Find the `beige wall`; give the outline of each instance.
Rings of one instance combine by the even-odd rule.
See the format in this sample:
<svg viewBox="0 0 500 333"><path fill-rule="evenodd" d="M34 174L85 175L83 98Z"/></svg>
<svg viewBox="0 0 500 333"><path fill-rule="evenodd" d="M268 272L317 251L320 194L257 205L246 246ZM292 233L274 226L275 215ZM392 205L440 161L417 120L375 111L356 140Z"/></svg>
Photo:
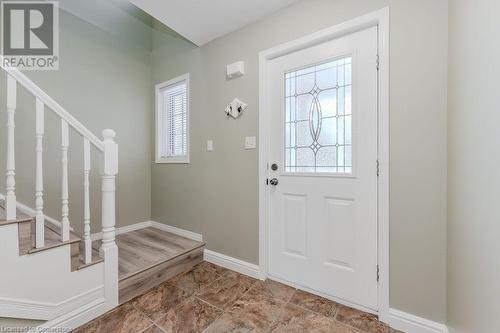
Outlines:
<svg viewBox="0 0 500 333"><path fill-rule="evenodd" d="M258 52L268 48L389 5L391 9L391 200L390 216L391 221L391 307L440 322L445 322L446 312L446 115L448 21L447 0L305 0L265 19L198 48L176 37L155 32L153 40L153 82L158 83L187 72L191 73L191 163L187 165L152 165L152 219L203 234L209 249L254 263L258 263L258 150L244 151L243 146L244 136L258 135ZM227 120L223 112L224 106L236 96L249 103L249 108L239 120ZM225 77L225 65L238 60L245 60L248 72L243 78L227 81ZM208 138L214 139L214 152L206 152L205 145Z"/></svg>
<svg viewBox="0 0 500 333"><path fill-rule="evenodd" d="M462 333L497 333L500 328L500 317L498 312L500 308L500 272L499 265L500 243L500 207L498 203L500 196L500 130L500 99L498 79L500 75L500 22L498 18L500 3L495 0L450 0L449 94L448 123L449 128L448 201L448 319L451 332Z"/></svg>
<svg viewBox="0 0 500 333"><path fill-rule="evenodd" d="M151 55L149 51L135 46L130 42L120 40L61 10L60 41L60 69L56 71L30 71L25 73L100 138L103 129L112 127L117 133L117 139L120 149L120 171L117 180L117 225L121 226L150 219L150 114L153 107L151 87ZM19 201L34 208L35 137L34 98L22 89L18 90L18 109L16 115L17 193ZM61 185L60 148L60 124L57 118L47 109L44 164L46 213L60 220L60 189ZM69 166L70 170L70 213L71 225L78 231L82 231L83 188L83 166L82 139L73 133L70 137ZM0 174L4 175L5 163L6 130L5 93L6 77L2 70L0 77L0 98L1 102L0 123ZM100 186L98 172L97 154L93 154L92 200L93 204L93 231L100 231ZM0 176L0 194L5 192L5 176Z"/></svg>

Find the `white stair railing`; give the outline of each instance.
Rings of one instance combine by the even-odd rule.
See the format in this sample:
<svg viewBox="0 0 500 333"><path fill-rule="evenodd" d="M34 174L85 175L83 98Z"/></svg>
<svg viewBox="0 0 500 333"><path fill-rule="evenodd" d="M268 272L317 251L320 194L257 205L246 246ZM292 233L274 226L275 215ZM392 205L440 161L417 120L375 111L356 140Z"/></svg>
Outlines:
<svg viewBox="0 0 500 333"><path fill-rule="evenodd" d="M61 233L62 241L69 241L69 236L70 232L69 227L69 196L68 173L68 160L69 138L69 130L68 123L63 119L61 119L61 144L62 166L62 190L61 188L62 203L61 216L62 214L61 223Z"/></svg>
<svg viewBox="0 0 500 333"><path fill-rule="evenodd" d="M11 220L16 219L16 209L15 178L15 115L17 98L16 100L17 82L12 76L8 76L7 83L7 140L6 163L6 197L5 201L6 215L7 220Z"/></svg>
<svg viewBox="0 0 500 333"><path fill-rule="evenodd" d="M90 144L88 139L84 138L84 226L85 260L85 264L89 264L91 262L92 254L91 238L90 217L90 175L91 167L90 148Z"/></svg>
<svg viewBox="0 0 500 333"><path fill-rule="evenodd" d="M36 212L35 221L36 227L35 246L39 248L44 246L44 228L45 222L43 194L43 153L44 119L45 109L51 110L61 119L61 152L62 174L61 203L61 241L68 241L70 237L68 160L69 140L69 132L70 128L77 132L83 137L84 167L84 219L84 233L83 237L85 252L85 264L91 263L92 257L92 247L90 235L90 176L91 166L90 153L92 145L102 156L102 222L102 229L103 239L100 254L105 260L114 263L105 267L107 303L111 306L118 303L117 288L118 269L117 249L115 241L115 178L118 172L118 146L114 140L115 132L109 129L103 131L102 141L84 126L19 70L0 65L7 74L7 145L6 168L6 214L8 220L16 220L15 167L15 121L17 84L21 85L36 98L36 144L35 148L36 158L35 186L34 187Z"/></svg>
<svg viewBox="0 0 500 333"><path fill-rule="evenodd" d="M35 194L36 224L35 235L36 239L35 246L39 248L44 246L45 216L43 212L43 147L44 125L44 112L45 107L42 101L37 98L36 101L36 172L35 176L36 185Z"/></svg>

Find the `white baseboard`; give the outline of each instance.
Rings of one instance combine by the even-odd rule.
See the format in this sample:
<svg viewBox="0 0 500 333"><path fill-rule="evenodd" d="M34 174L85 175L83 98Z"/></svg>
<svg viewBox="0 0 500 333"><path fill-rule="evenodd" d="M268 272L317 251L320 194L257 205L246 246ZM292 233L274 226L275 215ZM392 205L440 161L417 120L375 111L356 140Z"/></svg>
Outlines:
<svg viewBox="0 0 500 333"><path fill-rule="evenodd" d="M104 286L100 286L98 287L58 303L37 302L26 300L17 300L4 298L0 298L0 312L2 316L16 318L25 318L37 320L52 320L72 311L74 311L91 302L104 297Z"/></svg>
<svg viewBox="0 0 500 333"><path fill-rule="evenodd" d="M401 311L391 308L388 315L389 321L389 325L393 328L401 331L407 333L449 333L447 326L443 324L431 321L427 319L423 318Z"/></svg>
<svg viewBox="0 0 500 333"><path fill-rule="evenodd" d="M203 240L203 235L179 228L165 224L153 221L150 221L152 227L178 235L187 238L200 242L204 241Z"/></svg>
<svg viewBox="0 0 500 333"><path fill-rule="evenodd" d="M18 201L16 203L17 208L22 211L31 216L35 216L36 215L36 211L32 208ZM45 215L45 220L50 223L59 230L60 230L61 225L60 221L57 220L49 216ZM0 200L5 200L5 195L0 193ZM74 229L70 227L71 231L74 231Z"/></svg>
<svg viewBox="0 0 500 333"><path fill-rule="evenodd" d="M115 231L116 235L118 235L129 232L146 228L151 226L151 221L146 221L144 222L137 223L130 225L116 228ZM91 235L92 242L93 241L102 239L102 232L98 232Z"/></svg>
<svg viewBox="0 0 500 333"><path fill-rule="evenodd" d="M446 325L436 322L394 309L390 309L388 316L389 320L388 324L392 327L405 333L449 333ZM204 259L209 262L257 279L260 279L260 270L258 265L253 264L209 250L204 250ZM324 295L319 295L321 296L330 299L348 306L359 308L353 304ZM293 286L305 290L314 294L319 294L312 290L298 286ZM373 310L365 309L360 309L367 312L373 313ZM274 278L274 279L284 283L289 284L288 282Z"/></svg>
<svg viewBox="0 0 500 333"><path fill-rule="evenodd" d="M394 309L390 309L388 316L388 323L392 327L406 333L449 333L445 324L438 323L401 311ZM254 264L250 263L219 253L205 249L204 254L204 259L209 262L251 277L257 279L261 278L259 266ZM197 241L203 241L202 235L189 231L154 221L146 221L140 223L118 228L116 230L116 234L120 234L148 227L152 227L179 235ZM101 233L91 235L93 240L102 238ZM335 300L349 306L354 306L341 301ZM369 309L368 312L374 312ZM306 289L301 287L299 289Z"/></svg>
<svg viewBox="0 0 500 333"><path fill-rule="evenodd" d="M168 232L187 238L197 241L202 242L203 238L201 234L196 233L165 224L153 221L145 221L144 222L136 223L131 225L120 227L115 229L116 235L118 235L129 232L149 227L152 227ZM99 233L95 233L91 235L92 240L98 240L102 239L102 234L100 231Z"/></svg>
<svg viewBox="0 0 500 333"><path fill-rule="evenodd" d="M37 327L36 328L36 332L69 332L102 315L107 312L106 302L104 298L100 298L85 305L78 309L63 315L57 318L47 322Z"/></svg>
<svg viewBox="0 0 500 333"><path fill-rule="evenodd" d="M204 250L204 259L209 262L226 268L248 276L254 278L259 279L260 274L260 270L258 265L253 264L234 258L228 256L223 254L208 250Z"/></svg>

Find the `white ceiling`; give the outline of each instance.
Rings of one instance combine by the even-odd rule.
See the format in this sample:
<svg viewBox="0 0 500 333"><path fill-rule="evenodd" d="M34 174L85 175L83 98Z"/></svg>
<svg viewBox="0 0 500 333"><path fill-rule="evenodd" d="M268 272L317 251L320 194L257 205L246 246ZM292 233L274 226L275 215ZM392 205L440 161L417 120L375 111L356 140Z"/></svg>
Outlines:
<svg viewBox="0 0 500 333"><path fill-rule="evenodd" d="M280 9L298 1L299 0L129 0L135 5L184 37L199 46L256 21Z"/></svg>

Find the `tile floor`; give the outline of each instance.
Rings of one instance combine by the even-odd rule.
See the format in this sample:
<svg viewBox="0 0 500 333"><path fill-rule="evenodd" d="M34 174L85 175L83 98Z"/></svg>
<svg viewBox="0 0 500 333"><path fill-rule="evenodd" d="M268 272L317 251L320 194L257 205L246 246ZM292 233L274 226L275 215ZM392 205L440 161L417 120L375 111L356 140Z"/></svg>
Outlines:
<svg viewBox="0 0 500 333"><path fill-rule="evenodd" d="M178 276L143 295L124 304L114 310L75 330L75 333L185 333L199 332L212 333L237 332L269 333L274 332L299 333L398 333L379 321L375 316L350 308L270 280L263 282L206 262L203 262L187 273Z"/></svg>

